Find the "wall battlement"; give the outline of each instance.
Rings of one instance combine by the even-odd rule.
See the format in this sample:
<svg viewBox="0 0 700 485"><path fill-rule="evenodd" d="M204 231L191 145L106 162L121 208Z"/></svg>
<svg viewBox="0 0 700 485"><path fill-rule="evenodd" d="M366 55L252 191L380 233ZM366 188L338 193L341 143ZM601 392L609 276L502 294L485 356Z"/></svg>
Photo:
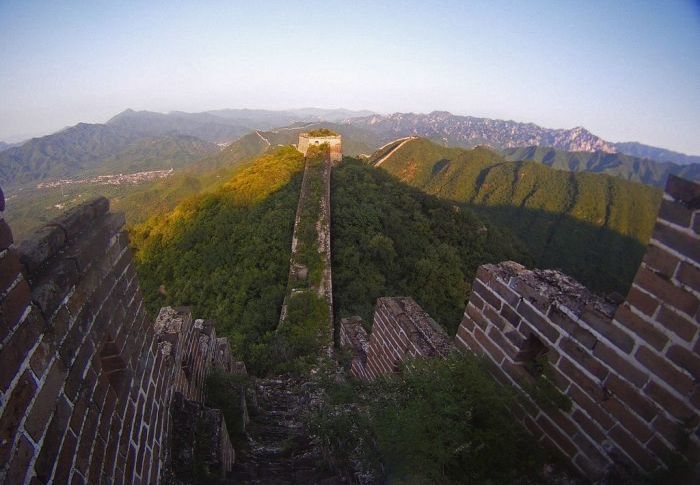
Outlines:
<svg viewBox="0 0 700 485"><path fill-rule="evenodd" d="M318 136L314 136L309 133L301 133L299 136L299 140L297 148L305 157L310 146L321 145L325 143L329 145L330 153L330 159L332 163L338 162L342 161L342 138L340 135Z"/></svg>
<svg viewBox="0 0 700 485"><path fill-rule="evenodd" d="M37 231L30 239L15 247L8 225L0 218L0 454L0 483L124 483L165 481L189 473L182 464L189 451L172 439L188 424L171 417L174 401L181 407L198 405L203 418L193 422L206 427L206 433L213 437L207 448L213 458L209 466L216 474L230 470L234 456L221 412L203 407L203 384L205 375L214 366L230 372L235 367L227 341L217 338L211 323L193 319L190 310L163 308L154 326L145 309L121 214L111 214L107 199L98 198L73 209ZM174 458L178 459L179 470L173 468ZM4 209L4 200L0 194L0 209Z"/></svg>
<svg viewBox="0 0 700 485"><path fill-rule="evenodd" d="M381 375L397 372L402 363L417 357L446 357L454 348L452 341L443 330L412 298L404 297L389 298L385 297L377 300L373 321L372 332L368 340L360 318L356 317L343 319L339 329L341 346L352 349L354 354L352 369L354 375L365 380L372 380Z"/></svg>
<svg viewBox="0 0 700 485"><path fill-rule="evenodd" d="M669 463L674 455L684 455L692 465L700 463L700 185L671 176L646 254L625 301L620 303L600 298L568 276L553 270L529 270L513 261L480 266L455 340L456 347L486 357L497 380L520 391L524 399L513 413L545 445L562 453L584 476L597 480L619 466L650 472ZM396 372L400 363L416 356L431 356L429 352L401 352L405 325L394 316L401 313L387 306L383 297L378 302L368 346L355 320L345 319L342 324L341 342L355 351L352 372L357 378L372 379L381 374ZM548 369L545 379L572 402L569 410L538 404L527 392L542 371L543 362Z"/></svg>

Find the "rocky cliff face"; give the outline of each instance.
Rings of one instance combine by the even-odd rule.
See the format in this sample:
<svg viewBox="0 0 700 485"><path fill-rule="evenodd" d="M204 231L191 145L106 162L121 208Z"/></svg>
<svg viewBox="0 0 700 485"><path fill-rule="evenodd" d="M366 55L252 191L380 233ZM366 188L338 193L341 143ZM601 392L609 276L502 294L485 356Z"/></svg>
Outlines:
<svg viewBox="0 0 700 485"><path fill-rule="evenodd" d="M381 134L387 141L404 136L416 135L433 139L440 139L453 145L471 147L475 145L484 144L501 149L534 145L549 146L569 151L591 151L616 152L614 145L594 135L582 127L577 127L569 130L543 128L535 124L466 116L457 116L450 113L436 111L428 114L396 113L389 115L376 115L346 120L350 124L370 129Z"/></svg>

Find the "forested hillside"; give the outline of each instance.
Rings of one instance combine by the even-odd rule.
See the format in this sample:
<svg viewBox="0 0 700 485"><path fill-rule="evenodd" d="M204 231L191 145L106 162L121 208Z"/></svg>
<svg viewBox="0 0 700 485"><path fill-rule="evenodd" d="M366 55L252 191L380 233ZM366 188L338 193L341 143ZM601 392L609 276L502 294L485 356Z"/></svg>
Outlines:
<svg viewBox="0 0 700 485"><path fill-rule="evenodd" d="M476 270L482 263L514 260L531 265L532 260L524 248L509 232L501 230L477 217L470 210L442 200L399 182L385 172L373 169L357 161L347 161L334 169L332 175L332 247L334 302L338 316L362 315L366 322L371 322L375 300L382 296L411 296L437 321L453 334L460 321Z"/></svg>
<svg viewBox="0 0 700 485"><path fill-rule="evenodd" d="M279 312L286 286L293 226L304 158L292 147L283 147L261 157L242 169L215 192L191 198L181 203L165 217L154 217L135 227L131 235L145 299L150 310L155 313L162 305L191 305L196 315L216 320L218 333L229 337L235 354L257 373L265 373L278 362L273 332L279 318Z"/></svg>
<svg viewBox="0 0 700 485"><path fill-rule="evenodd" d="M651 231L661 198L661 190L598 174L557 171L536 162L508 162L496 152L485 148L469 150L442 147L422 138L407 143L380 166L401 180L440 197L464 203L491 221L512 230L528 245L538 267L559 268L600 292L616 291L625 293L638 267Z"/></svg>
<svg viewBox="0 0 700 485"><path fill-rule="evenodd" d="M621 153L608 153L599 151L591 152L569 152L549 147L535 146L501 150L508 161L525 161L530 160L539 162L556 169L578 172L584 172L601 173L618 177L631 181L663 188L669 175L673 174L691 180L700 180L700 163L682 165L669 162L660 162L646 158L639 158Z"/></svg>

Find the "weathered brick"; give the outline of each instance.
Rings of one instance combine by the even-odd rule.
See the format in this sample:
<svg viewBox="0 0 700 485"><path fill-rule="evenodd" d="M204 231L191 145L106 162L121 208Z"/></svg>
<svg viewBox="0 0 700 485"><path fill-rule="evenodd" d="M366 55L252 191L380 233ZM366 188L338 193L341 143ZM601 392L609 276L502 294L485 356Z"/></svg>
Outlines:
<svg viewBox="0 0 700 485"><path fill-rule="evenodd" d="M543 414L535 421L542 429L558 446L567 456L572 457L576 454L578 450L568 437L548 419Z"/></svg>
<svg viewBox="0 0 700 485"><path fill-rule="evenodd" d="M69 404L64 397L55 402L55 411L50 423L39 454L35 464L34 469L39 479L45 483L48 482L52 475L68 423L71 411Z"/></svg>
<svg viewBox="0 0 700 485"><path fill-rule="evenodd" d="M604 433L599 426L579 409L576 409L572 414L572 418L582 429L586 434L596 441L600 443L604 441L605 437Z"/></svg>
<svg viewBox="0 0 700 485"><path fill-rule="evenodd" d="M663 244L695 261L700 261L700 244L698 244L698 239L677 230L669 226L657 222L653 231L652 238L657 240Z"/></svg>
<svg viewBox="0 0 700 485"><path fill-rule="evenodd" d="M616 425L610 430L609 435L634 461L638 465L642 467L647 471L653 471L658 465L654 457L627 432L620 425Z"/></svg>
<svg viewBox="0 0 700 485"><path fill-rule="evenodd" d="M667 417L663 414L659 414L652 424L655 431L667 441L677 448L680 448L687 445L685 442L687 441L687 431L682 422L675 422Z"/></svg>
<svg viewBox="0 0 700 485"><path fill-rule="evenodd" d="M587 376L573 364L573 362L566 357L562 356L557 367L559 370L573 382L574 382L590 396L594 400L598 402L602 401L605 397L602 385Z"/></svg>
<svg viewBox="0 0 700 485"><path fill-rule="evenodd" d="M602 407L619 423L639 441L643 443L647 441L651 437L652 433L650 426L637 417L632 414L629 407L616 398L609 398L601 403Z"/></svg>
<svg viewBox="0 0 700 485"><path fill-rule="evenodd" d="M651 244L647 248L643 261L648 266L655 271L663 274L669 279L674 276L679 260L676 256L663 249L658 246Z"/></svg>
<svg viewBox="0 0 700 485"><path fill-rule="evenodd" d="M633 286L630 290L627 297L626 304L633 306L643 313L649 316L653 316L660 303L655 298ZM627 305L621 305L621 307Z"/></svg>
<svg viewBox="0 0 700 485"><path fill-rule="evenodd" d="M679 268L677 272L676 277L680 283L685 285L689 287L698 292L700 292L700 268L699 268L684 261L680 263ZM700 244L700 241L697 243Z"/></svg>
<svg viewBox="0 0 700 485"><path fill-rule="evenodd" d="M559 333L553 325L542 316L527 302L524 300L520 302L517 308L518 313L523 317L521 324L527 324L528 327L534 327L537 331L536 333L544 336L548 340L553 343L558 339Z"/></svg>
<svg viewBox="0 0 700 485"><path fill-rule="evenodd" d="M0 418L0 463L7 463L15 436L22 419L26 412L28 406L35 394L37 390L36 384L29 371L25 371L20 378L9 396L4 410Z"/></svg>
<svg viewBox="0 0 700 485"><path fill-rule="evenodd" d="M0 302L0 337L3 339L16 327L30 302L30 289L26 281L22 278L6 295Z"/></svg>
<svg viewBox="0 0 700 485"><path fill-rule="evenodd" d="M516 307L520 301L521 297L515 292L506 284L501 281L496 279L492 282L490 286L500 295L502 299L512 307Z"/></svg>
<svg viewBox="0 0 700 485"><path fill-rule="evenodd" d="M483 284L478 280L474 281L473 289L483 300L492 306L495 310L500 310L502 302L500 298L493 291Z"/></svg>
<svg viewBox="0 0 700 485"><path fill-rule="evenodd" d="M53 479L55 483L68 483L68 481L72 467L78 440L75 434L69 430L66 434L59 454Z"/></svg>
<svg viewBox="0 0 700 485"><path fill-rule="evenodd" d="M488 325L488 322L477 308L471 305L467 305L467 316L482 329L486 329Z"/></svg>
<svg viewBox="0 0 700 485"><path fill-rule="evenodd" d="M520 317L511 306L504 304L500 312L503 317L514 327L518 326L520 322Z"/></svg>
<svg viewBox="0 0 700 485"><path fill-rule="evenodd" d="M686 318L664 304L657 315L657 321L666 328L673 332L685 340L690 342L694 337L699 327Z"/></svg>
<svg viewBox="0 0 700 485"><path fill-rule="evenodd" d="M35 312L31 312L21 323L9 341L5 346L0 353L0 390L5 392L16 375L18 370L24 361L28 358L30 350L36 345L43 327L43 322Z"/></svg>
<svg viewBox="0 0 700 485"><path fill-rule="evenodd" d="M26 421L25 428L36 442L40 439L51 415L57 408L57 398L62 387L67 373L60 359L56 359L49 370L45 381L39 392Z"/></svg>
<svg viewBox="0 0 700 485"><path fill-rule="evenodd" d="M24 482L30 463L36 452L35 448L26 437L21 436L18 442L17 447L9 463L7 473L4 478L6 484L20 484ZM5 463L6 463L6 460L0 460Z"/></svg>
<svg viewBox="0 0 700 485"><path fill-rule="evenodd" d="M685 228L690 226L693 212L682 204L666 200L662 200L657 217L664 220Z"/></svg>
<svg viewBox="0 0 700 485"><path fill-rule="evenodd" d="M101 437L97 437L94 442L93 451L90 461L90 465L88 477L88 483L101 483L101 473L106 445L104 441Z"/></svg>
<svg viewBox="0 0 700 485"><path fill-rule="evenodd" d="M608 374L608 369L598 361L595 357L591 355L574 341L570 338L564 337L559 346L566 354L598 379L603 380Z"/></svg>
<svg viewBox="0 0 700 485"><path fill-rule="evenodd" d="M639 270L635 279L634 284L653 294L668 305L669 304L688 315L694 315L697 311L700 305L698 298L652 271L642 266ZM700 248L700 245L696 243Z"/></svg>
<svg viewBox="0 0 700 485"><path fill-rule="evenodd" d="M680 420L689 419L693 417L694 413L685 403L676 397L661 386L652 380L650 380L648 384L644 387L644 391L652 400L660 405L664 410Z"/></svg>
<svg viewBox="0 0 700 485"><path fill-rule="evenodd" d="M86 474L88 470L90 462L90 454L92 450L95 439L95 431L98 423L99 415L99 411L95 406L91 406L88 411L79 439L78 453L76 454L75 465L83 474Z"/></svg>
<svg viewBox="0 0 700 485"><path fill-rule="evenodd" d="M83 379L84 372L95 350L91 340L86 340L82 345L70 370L66 381L64 391L66 395L72 402L75 400Z"/></svg>
<svg viewBox="0 0 700 485"><path fill-rule="evenodd" d="M480 310L483 309L484 303L484 302L475 292L471 292L469 300L470 303Z"/></svg>
<svg viewBox="0 0 700 485"><path fill-rule="evenodd" d="M494 309L487 305L484 309L484 315L489 322L496 326L499 330L503 330L508 322L498 314Z"/></svg>
<svg viewBox="0 0 700 485"><path fill-rule="evenodd" d="M16 279L20 274L22 267L20 263L19 257L16 251L12 246L3 252L0 249L0 294L3 294Z"/></svg>
<svg viewBox="0 0 700 485"><path fill-rule="evenodd" d="M605 381L605 385L608 390L616 395L630 406L639 414L648 421L654 418L658 412L658 410L653 403L644 397L639 388L635 387L616 375L611 373Z"/></svg>
<svg viewBox="0 0 700 485"><path fill-rule="evenodd" d="M33 233L31 237L22 241L19 247L20 259L30 274L32 274L36 271L50 258L58 253L65 244L65 233L61 228L53 226L44 226Z"/></svg>
<svg viewBox="0 0 700 485"><path fill-rule="evenodd" d="M676 369L665 359L659 356L644 346L640 346L636 354L637 360L668 384L682 394L689 395L693 390L693 381L687 376Z"/></svg>
<svg viewBox="0 0 700 485"><path fill-rule="evenodd" d="M61 260L51 266L33 286L32 295L32 300L42 312L45 317L51 316L58 307L60 303L78 280L79 276L75 262L68 260Z"/></svg>
<svg viewBox="0 0 700 485"><path fill-rule="evenodd" d="M473 336L479 343L482 347L486 349L488 353L491 357L496 363L501 363L505 356L504 352L493 343L482 330L476 327Z"/></svg>
<svg viewBox="0 0 700 485"><path fill-rule="evenodd" d="M700 356L679 345L673 345L666 351L666 356L672 361L680 367L686 370L693 378L696 382L700 382Z"/></svg>
<svg viewBox="0 0 700 485"><path fill-rule="evenodd" d="M631 352L634 346L634 341L630 336L614 324L612 320L596 311L587 308L582 314L581 319L594 330L603 336L609 341L623 351L627 353Z"/></svg>
<svg viewBox="0 0 700 485"><path fill-rule="evenodd" d="M676 203L688 204L700 197L700 187L697 182L685 179L671 174L668 178L664 191L679 202Z"/></svg>
<svg viewBox="0 0 700 485"><path fill-rule="evenodd" d="M645 340L649 345L657 350L662 350L668 341L668 337L657 329L651 324L632 312L630 308L627 304L623 304L618 309L615 315L615 320L628 329L634 334Z"/></svg>

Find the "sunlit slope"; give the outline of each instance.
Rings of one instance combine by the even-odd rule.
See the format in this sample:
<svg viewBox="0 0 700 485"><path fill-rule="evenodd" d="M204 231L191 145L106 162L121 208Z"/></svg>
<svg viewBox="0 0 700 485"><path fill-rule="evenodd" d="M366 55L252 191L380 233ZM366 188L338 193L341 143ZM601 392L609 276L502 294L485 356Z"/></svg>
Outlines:
<svg viewBox="0 0 700 485"><path fill-rule="evenodd" d="M560 268L597 290L625 292L633 277L651 233L661 196L660 190L605 175L559 171L535 162L508 162L496 152L486 148L464 149L442 147L424 139L416 139L405 144L380 166L401 180L441 197L465 203L494 222L510 228L528 245L539 266Z"/></svg>
<svg viewBox="0 0 700 485"><path fill-rule="evenodd" d="M130 235L135 252L145 299L150 310L154 312L163 305L190 305L198 317L214 319L220 334L229 337L237 356L242 359L257 373L264 373L277 363L273 356L279 349L273 331L279 318L279 312L286 286L293 226L304 161L302 156L292 147L279 147L245 165L213 192L185 200L169 213L151 218L133 228Z"/></svg>

